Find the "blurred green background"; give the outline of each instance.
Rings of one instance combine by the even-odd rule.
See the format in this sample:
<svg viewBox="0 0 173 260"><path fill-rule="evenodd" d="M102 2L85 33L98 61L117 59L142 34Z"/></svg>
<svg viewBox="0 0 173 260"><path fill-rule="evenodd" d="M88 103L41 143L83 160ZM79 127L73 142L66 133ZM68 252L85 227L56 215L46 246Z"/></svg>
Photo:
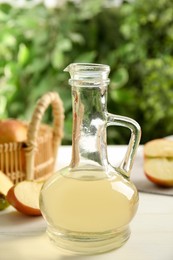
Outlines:
<svg viewBox="0 0 173 260"><path fill-rule="evenodd" d="M85 62L104 63L109 65L111 69L110 78L111 82L108 90L108 111L117 114L131 117L138 121L142 128L142 144L154 138L158 138L173 134L173 5L172 0L156 0L148 1L142 0L122 1L121 5L116 6L109 1L96 0L78 1L63 1L62 5L58 5L53 8L47 8L43 3L33 4L30 0L26 6L18 7L5 3L0 3L0 118L12 117L26 120L30 119L38 98L48 91L57 91L63 100L65 109L65 133L63 144L71 144L72 111L71 104L71 90L68 84L68 74L63 72L64 67L73 62ZM121 128L110 127L108 131L108 143L115 144L124 144L128 142L130 132ZM52 122L51 109L46 112L44 120L48 123Z"/></svg>

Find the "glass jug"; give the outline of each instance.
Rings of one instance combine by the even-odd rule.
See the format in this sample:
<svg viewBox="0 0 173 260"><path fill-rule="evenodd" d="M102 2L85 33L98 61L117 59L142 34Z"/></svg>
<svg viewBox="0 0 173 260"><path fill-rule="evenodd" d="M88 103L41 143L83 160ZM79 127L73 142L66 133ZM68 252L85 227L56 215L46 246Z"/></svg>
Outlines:
<svg viewBox="0 0 173 260"><path fill-rule="evenodd" d="M129 224L136 212L138 205L138 193L135 187L129 178L135 155L140 139L140 127L137 122L129 118L107 113L107 88L109 81L108 77L110 70L109 66L100 64L91 64L78 63L71 64L64 70L69 72L71 76L69 83L72 87L73 113L72 152L71 164L51 176L44 184L40 196L40 207L43 215L47 223L47 233L51 240L59 247L69 251L84 254L93 254L108 251L122 246L128 239L130 235ZM108 162L107 155L106 127L111 125L126 127L131 130L131 136L125 157L119 166L115 168Z"/></svg>

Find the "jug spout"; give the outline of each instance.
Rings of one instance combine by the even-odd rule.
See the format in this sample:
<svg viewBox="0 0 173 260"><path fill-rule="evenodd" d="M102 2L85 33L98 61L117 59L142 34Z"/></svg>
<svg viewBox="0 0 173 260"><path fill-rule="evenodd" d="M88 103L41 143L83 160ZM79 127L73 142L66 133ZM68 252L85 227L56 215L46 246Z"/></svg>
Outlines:
<svg viewBox="0 0 173 260"><path fill-rule="evenodd" d="M71 71L70 70L70 65L69 65L62 71L67 72Z"/></svg>
<svg viewBox="0 0 173 260"><path fill-rule="evenodd" d="M68 65L64 70L64 72L69 72L71 78L73 79L74 78L74 74L76 70L76 65L78 64L74 63L72 63Z"/></svg>

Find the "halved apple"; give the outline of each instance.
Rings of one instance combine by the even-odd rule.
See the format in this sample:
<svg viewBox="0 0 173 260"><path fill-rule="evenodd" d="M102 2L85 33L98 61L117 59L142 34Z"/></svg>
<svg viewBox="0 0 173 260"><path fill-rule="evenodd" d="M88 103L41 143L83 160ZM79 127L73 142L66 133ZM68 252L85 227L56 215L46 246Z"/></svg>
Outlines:
<svg viewBox="0 0 173 260"><path fill-rule="evenodd" d="M169 187L173 186L173 157L172 159L164 158L145 158L144 165L144 170L145 174L150 181L161 186Z"/></svg>
<svg viewBox="0 0 173 260"><path fill-rule="evenodd" d="M149 180L156 184L167 187L169 187L173 186L173 141L168 139L155 139L150 141L144 145L144 170L145 174Z"/></svg>
<svg viewBox="0 0 173 260"><path fill-rule="evenodd" d="M41 214L41 212L39 206L39 196L41 188L43 184L43 182L29 181L26 180L18 183L12 187L10 189L8 192L6 197L8 202L15 208L20 212L26 215L36 216L40 216Z"/></svg>
<svg viewBox="0 0 173 260"><path fill-rule="evenodd" d="M9 189L13 186L13 182L11 181L9 177L2 172L0 170L0 210L3 210L9 206L9 204L6 199L6 196Z"/></svg>

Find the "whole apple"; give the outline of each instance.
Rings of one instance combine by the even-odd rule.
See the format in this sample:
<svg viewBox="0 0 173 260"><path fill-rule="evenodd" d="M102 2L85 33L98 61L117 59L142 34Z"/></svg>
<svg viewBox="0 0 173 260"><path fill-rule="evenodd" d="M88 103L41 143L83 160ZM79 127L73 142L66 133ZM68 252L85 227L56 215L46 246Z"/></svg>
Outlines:
<svg viewBox="0 0 173 260"><path fill-rule="evenodd" d="M0 120L0 144L8 143L13 142L22 142L26 140L27 138L27 128L25 124L21 121L16 119L7 119L3 120Z"/></svg>

